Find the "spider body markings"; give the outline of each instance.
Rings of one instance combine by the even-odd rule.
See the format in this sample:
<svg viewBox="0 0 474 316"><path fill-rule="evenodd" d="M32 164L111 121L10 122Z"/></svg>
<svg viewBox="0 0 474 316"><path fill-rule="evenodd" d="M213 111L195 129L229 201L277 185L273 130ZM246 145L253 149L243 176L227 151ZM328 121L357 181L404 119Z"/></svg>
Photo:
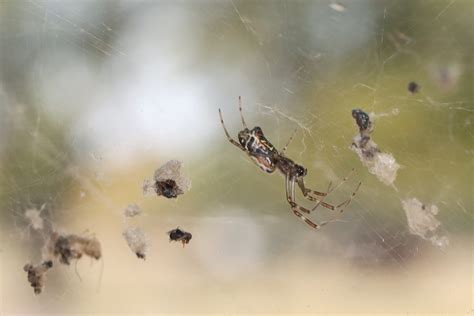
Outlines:
<svg viewBox="0 0 474 316"><path fill-rule="evenodd" d="M238 135L239 142L241 146L238 146L240 149L248 153L251 159L264 171L268 173L273 173L276 167L274 159L271 158L278 153L274 146L266 139L261 128L257 126L250 130L245 126L244 130L240 131Z"/></svg>
<svg viewBox="0 0 474 316"><path fill-rule="evenodd" d="M291 159L283 155L294 136L291 136L284 148L280 152L271 144L265 136L261 128L257 126L250 130L245 123L242 112L241 97L239 97L239 110L241 119L244 129L238 133L238 142L231 137L225 126L221 110L219 109L220 120L229 142L243 151L264 171L268 173L272 173L278 169L285 177L286 198L291 207L293 213L314 229L318 229L330 222L324 222L317 224L305 217L302 213L308 214L315 210L319 205L331 210L338 210L341 214L343 211L342 207L348 206L362 183L359 184L348 199L336 206L323 201L326 196L347 180L347 176L336 186L331 188L331 182L326 192L321 192L307 188L304 183L304 178L307 174L307 169L303 166L296 163ZM317 202L317 204L310 210L297 204L295 196L295 183L296 183L306 199Z"/></svg>

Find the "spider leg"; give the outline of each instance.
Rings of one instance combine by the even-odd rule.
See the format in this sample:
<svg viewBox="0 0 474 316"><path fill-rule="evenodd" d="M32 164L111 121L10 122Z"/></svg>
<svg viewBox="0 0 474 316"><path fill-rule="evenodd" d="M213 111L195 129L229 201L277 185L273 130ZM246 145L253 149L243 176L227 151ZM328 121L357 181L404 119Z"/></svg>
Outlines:
<svg viewBox="0 0 474 316"><path fill-rule="evenodd" d="M312 192L316 192L320 193L320 192L312 190L305 188L303 178L301 178L297 180L298 185L301 190L302 191L305 198L311 201L315 201L317 202L316 206L310 211L314 211L319 205L323 205L323 207L333 210L334 210L334 206L328 203L324 202L324 200L327 196L330 192L331 193L334 188L331 188L332 184L332 182L328 183L328 188L326 192L321 194L322 197L315 197L308 194ZM304 193L306 190L307 194L305 195Z"/></svg>
<svg viewBox="0 0 474 316"><path fill-rule="evenodd" d="M244 119L242 111L242 103L241 96L239 96L239 110L241 118L242 123L245 129L246 128L247 130L247 126Z"/></svg>
<svg viewBox="0 0 474 316"><path fill-rule="evenodd" d="M316 229L319 229L327 224L336 220L340 216L341 216L344 210L340 207L347 207L350 203L361 185L361 181L351 195L351 197L342 203L336 206L323 202L325 197L318 201L318 203L311 210L311 212L315 211L318 206L321 205L332 210L335 210L341 208L335 217L330 220L321 222L319 224L316 224L305 217L295 208L297 207L302 208L294 202L295 201L294 190L294 181L291 186L292 190L291 202L290 205L292 205L292 209L295 215L299 217L312 227ZM328 187L328 192L331 192L331 182ZM312 225L318 225L315 227ZM340 185L336 186L337 187Z"/></svg>
<svg viewBox="0 0 474 316"><path fill-rule="evenodd" d="M285 178L286 194L287 200L291 207L294 214L302 220L308 225L314 229L318 229L322 226L326 224L325 222L323 225L319 225L313 222L304 216L301 212L308 213L309 213L309 210L298 205L294 200L294 184L295 180L294 179L290 179L287 174Z"/></svg>
<svg viewBox="0 0 474 316"><path fill-rule="evenodd" d="M339 184L334 187L331 188L332 182L329 183L328 190L325 192L321 192L314 190L306 188L305 189L304 183L302 177L301 180L301 184L299 180L298 183L304 195L305 190L308 194L312 194L325 197L333 191L340 187L343 183L347 181L354 171L353 167L350 172L345 176ZM312 196L317 200L319 200L319 198Z"/></svg>
<svg viewBox="0 0 474 316"><path fill-rule="evenodd" d="M305 187L303 178L299 178L297 181L299 187L302 192L304 197L309 200L312 201L317 201L317 205L311 210L313 211L320 205L321 205L326 208L331 210L335 210L337 207L331 204L324 202L324 200L327 196L327 195L333 191L335 187L331 188L331 181L329 184L328 189L325 193L309 189ZM309 194L311 193L316 194L320 196L322 197L316 197ZM336 186L337 187L340 185Z"/></svg>
<svg viewBox="0 0 474 316"><path fill-rule="evenodd" d="M327 192L321 192L307 188L304 183L304 179L301 177L300 176L297 180L298 185L303 194L308 200L312 201L316 200L320 200L320 198L317 198L311 195L312 194L319 196L325 197L326 196L331 192L329 192L331 184L330 182Z"/></svg>
<svg viewBox="0 0 474 316"><path fill-rule="evenodd" d="M223 117L221 111L221 109L219 109L219 114L221 122L222 125L226 135L230 143L234 145L240 149L244 151L246 151L240 144L231 137L224 123Z"/></svg>
<svg viewBox="0 0 474 316"><path fill-rule="evenodd" d="M295 201L295 189L294 185L295 183L295 179L287 176L286 179L286 195L288 203L292 206L292 209L295 208L300 211L309 214L310 210L301 206L298 205Z"/></svg>
<svg viewBox="0 0 474 316"><path fill-rule="evenodd" d="M359 182L355 189L352 193L348 199L339 204L335 206L332 205L321 201L321 203L316 204L316 206L310 211L314 211L320 204L327 208L331 209L332 210L338 210L340 214L344 212L343 206L344 207L345 207L349 206L356 194L360 187L362 183L363 182Z"/></svg>
<svg viewBox="0 0 474 316"><path fill-rule="evenodd" d="M354 172L353 168L349 173L340 183L333 187L332 187L332 182L329 183L327 191L325 193L306 188L304 182L303 178L298 178L298 184L303 194L308 200L312 201L316 201L318 202L314 208L311 211L315 210L321 205L326 208L334 211L344 206L348 206L352 200L355 195L361 184L360 182L355 190L351 195L350 198L341 203L337 205L334 205L324 202L324 199L333 191L340 187L344 183L345 183L350 176ZM312 194L322 196L322 198L313 196ZM342 214L343 209L339 210Z"/></svg>
<svg viewBox="0 0 474 316"><path fill-rule="evenodd" d="M280 153L283 154L284 154L287 149L287 148L293 139L297 131L297 129L295 129L291 136L284 147L283 148Z"/></svg>

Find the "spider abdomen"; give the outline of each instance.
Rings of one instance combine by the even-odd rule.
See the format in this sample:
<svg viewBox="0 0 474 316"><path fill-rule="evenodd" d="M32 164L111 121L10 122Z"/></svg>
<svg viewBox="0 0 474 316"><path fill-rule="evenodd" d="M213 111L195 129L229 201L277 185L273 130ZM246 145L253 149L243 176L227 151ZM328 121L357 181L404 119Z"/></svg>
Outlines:
<svg viewBox="0 0 474 316"><path fill-rule="evenodd" d="M272 173L274 172L276 168L275 163L271 157L259 156L251 156L252 160L264 171L268 173Z"/></svg>

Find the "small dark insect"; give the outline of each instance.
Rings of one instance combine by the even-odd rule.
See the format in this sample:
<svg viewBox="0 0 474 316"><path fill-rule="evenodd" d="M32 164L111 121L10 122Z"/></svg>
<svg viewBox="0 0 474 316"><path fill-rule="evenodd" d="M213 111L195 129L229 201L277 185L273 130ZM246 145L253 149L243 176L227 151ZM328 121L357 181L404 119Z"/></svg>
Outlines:
<svg viewBox="0 0 474 316"><path fill-rule="evenodd" d="M170 241L181 241L183 245L183 248L185 245L186 243L187 245L192 238L192 234L183 230L181 230L178 226L177 228L172 230L167 233L169 235Z"/></svg>
<svg viewBox="0 0 474 316"><path fill-rule="evenodd" d="M286 198L291 207L293 213L314 229L318 229L329 222L317 224L303 216L302 212L308 214L313 211L320 205L331 210L338 210L341 214L343 211L342 207L347 207L352 200L361 184L360 182L357 187L348 199L336 206L327 203L323 201L326 196L347 180L346 176L339 185L332 188L330 183L326 192L321 192L310 189L305 186L303 178L307 175L307 169L288 158L284 154L293 137L292 136L282 150L278 151L265 137L261 128L257 126L250 130L246 124L242 114L241 97L239 97L239 108L241 119L244 129L238 133L238 142L231 137L225 126L220 108L219 110L220 120L229 142L243 151L264 171L268 173L272 173L278 169L285 177ZM310 210L301 206L296 203L295 192L295 183L297 184L306 199L317 202L316 206Z"/></svg>
<svg viewBox="0 0 474 316"><path fill-rule="evenodd" d="M413 94L414 94L418 92L419 92L420 88L421 88L419 84L413 81L411 81L408 85L408 91Z"/></svg>
<svg viewBox="0 0 474 316"><path fill-rule="evenodd" d="M80 259L84 255L86 255L97 260L101 258L101 246L99 241L95 237L89 238L79 236L75 235L60 235L54 231L50 238L50 250L54 257L59 257L59 261L64 264L69 265L71 260L76 259Z"/></svg>
<svg viewBox="0 0 474 316"><path fill-rule="evenodd" d="M373 131L374 128L369 116L367 113L360 109L353 109L352 112L352 117L355 119L360 131L361 138L360 145L362 147L364 147L366 143L370 140L370 135Z"/></svg>
<svg viewBox="0 0 474 316"><path fill-rule="evenodd" d="M380 152L380 151L375 143L371 142L371 134L374 130L374 126L371 120L369 115L361 109L352 109L352 116L355 120L359 128L360 133L360 137L357 137L351 145L360 149L365 158L372 159L375 155L375 154Z"/></svg>
<svg viewBox="0 0 474 316"><path fill-rule="evenodd" d="M166 197L167 198L177 198L177 196L182 194L184 193L181 189L176 183L173 179L166 179L168 180L160 181L156 181L155 184L155 190L158 196L162 195Z"/></svg>
<svg viewBox="0 0 474 316"><path fill-rule="evenodd" d="M23 269L28 273L28 280L31 286L34 290L34 294L40 294L45 286L45 273L53 266L53 262L50 260L41 263L34 267L32 264L26 264Z"/></svg>

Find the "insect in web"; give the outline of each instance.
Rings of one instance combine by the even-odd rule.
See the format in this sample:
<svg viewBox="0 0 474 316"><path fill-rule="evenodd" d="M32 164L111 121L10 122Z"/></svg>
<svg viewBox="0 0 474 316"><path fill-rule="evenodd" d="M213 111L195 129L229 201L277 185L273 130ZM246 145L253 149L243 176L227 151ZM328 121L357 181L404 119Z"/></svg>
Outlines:
<svg viewBox="0 0 474 316"><path fill-rule="evenodd" d="M414 94L420 91L421 87L420 86L417 82L413 81L412 81L408 84L407 88L410 93Z"/></svg>
<svg viewBox="0 0 474 316"><path fill-rule="evenodd" d="M85 237L72 234L68 235L65 235L53 232L50 237L47 248L52 256L58 259L62 264L69 265L72 260L79 260L84 255L88 256L97 260L101 258L102 254L100 242L94 237Z"/></svg>
<svg viewBox="0 0 474 316"><path fill-rule="evenodd" d="M361 148L366 149L371 138L370 137L371 133L374 131L374 127L373 123L370 118L370 117L367 113L360 109L352 109L352 116L355 120L359 128L360 135L360 139L357 140L353 145ZM370 152L368 153L372 156L375 154Z"/></svg>
<svg viewBox="0 0 474 316"><path fill-rule="evenodd" d="M285 151L293 138L294 134L290 138L282 150L278 151L266 138L261 128L257 126L252 129L247 128L242 112L241 98L239 95L239 110L242 123L244 129L238 132L238 141L234 140L230 135L225 126L221 110L219 108L219 113L222 126L229 142L243 151L264 171L272 174L275 170L279 170L285 177L285 182L286 198L291 207L293 213L314 229L319 229L331 221L316 223L305 217L302 213L310 214L313 211L320 205L328 209L342 213L344 208L350 204L361 184L360 182L349 198L338 205L334 205L324 202L324 198L348 179L347 175L336 187L332 187L330 182L326 192L321 192L307 188L304 182L304 178L307 174L307 169L285 156ZM317 203L311 210L301 206L296 203L295 190L295 184L297 184L306 199Z"/></svg>
<svg viewBox="0 0 474 316"><path fill-rule="evenodd" d="M172 230L166 233L169 235L170 241L181 241L183 245L183 247L184 247L186 243L187 245L192 238L192 234L183 230L181 230L178 226L177 228Z"/></svg>
<svg viewBox="0 0 474 316"><path fill-rule="evenodd" d="M170 199L175 198L183 194L191 188L191 180L186 176L185 176L181 170L182 166L181 162L177 160L171 160L166 163L155 171L153 180L145 180L143 187L143 192L148 195L151 192L155 192L159 196L163 196Z"/></svg>
<svg viewBox="0 0 474 316"><path fill-rule="evenodd" d="M382 182L387 185L392 185L396 178L397 171L400 167L396 161L392 154L381 151L376 143L371 138L371 134L373 133L375 126L372 120L373 114L370 115L360 109L352 109L352 116L355 120L356 123L359 128L359 133L354 138L350 148L358 155L363 165L367 167L370 173L374 174Z"/></svg>

